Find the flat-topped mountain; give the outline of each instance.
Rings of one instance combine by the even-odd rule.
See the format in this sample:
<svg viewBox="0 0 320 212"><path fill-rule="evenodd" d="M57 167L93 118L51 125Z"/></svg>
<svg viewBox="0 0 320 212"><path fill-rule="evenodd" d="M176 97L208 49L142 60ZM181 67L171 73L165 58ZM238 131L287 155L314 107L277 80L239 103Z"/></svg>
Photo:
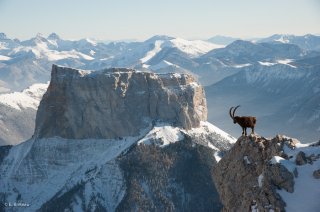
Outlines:
<svg viewBox="0 0 320 212"><path fill-rule="evenodd" d="M127 136L135 136L139 134L140 130L149 126L152 121L161 121L168 122L185 129L189 129L200 126L200 121L206 121L207 117L206 101L203 88L198 84L192 76L184 74L158 74L146 72L136 72L130 69L110 69L94 72L85 71L56 66L54 65L52 69L52 76L50 84L47 91L44 95L39 107L36 122L35 136L39 138L57 136L65 138L115 138Z"/></svg>

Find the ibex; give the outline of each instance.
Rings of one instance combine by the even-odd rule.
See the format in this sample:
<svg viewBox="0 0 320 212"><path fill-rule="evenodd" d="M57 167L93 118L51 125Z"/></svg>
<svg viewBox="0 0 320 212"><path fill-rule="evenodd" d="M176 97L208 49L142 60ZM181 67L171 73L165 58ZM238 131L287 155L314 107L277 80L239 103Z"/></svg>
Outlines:
<svg viewBox="0 0 320 212"><path fill-rule="evenodd" d="M248 116L234 116L237 108L241 106L239 104L238 106L230 108L229 113L230 116L233 120L234 124L238 123L242 128L242 135L243 135L247 136L247 132L246 130L247 128L251 128L252 130L252 134L254 134L254 129L256 122L256 117ZM234 109L232 113L232 110L233 108L235 108Z"/></svg>

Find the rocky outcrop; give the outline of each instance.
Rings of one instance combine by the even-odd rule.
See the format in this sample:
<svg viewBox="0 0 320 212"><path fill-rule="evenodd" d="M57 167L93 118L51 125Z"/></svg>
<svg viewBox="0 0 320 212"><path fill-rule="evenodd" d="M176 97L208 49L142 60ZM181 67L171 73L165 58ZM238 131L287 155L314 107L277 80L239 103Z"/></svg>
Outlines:
<svg viewBox="0 0 320 212"><path fill-rule="evenodd" d="M316 170L313 172L313 177L316 179L320 179L320 169Z"/></svg>
<svg viewBox="0 0 320 212"><path fill-rule="evenodd" d="M320 146L312 144L301 144L298 140L279 135L272 139L267 139L254 134L247 137L241 136L235 144L225 155L215 167L214 171L215 184L219 193L223 206L223 211L317 211L320 205L317 200L319 192L317 182L314 178L318 176L316 169L320 164Z"/></svg>
<svg viewBox="0 0 320 212"><path fill-rule="evenodd" d="M115 138L127 136L135 136L139 134L140 130L149 126L152 121L159 120L172 123L185 129L189 129L200 126L200 121L205 121L207 117L207 111L205 97L203 88L198 84L192 76L184 74L159 74L144 72L139 72L129 69L111 69L95 72L91 72L56 66L53 64L50 85L40 104L36 119L35 137L40 138L58 136L64 138Z"/></svg>
<svg viewBox="0 0 320 212"><path fill-rule="evenodd" d="M307 163L307 159L305 153L301 151L297 154L296 160L297 161L295 161L297 165L303 165Z"/></svg>
<svg viewBox="0 0 320 212"><path fill-rule="evenodd" d="M232 149L228 152L225 155L219 163L214 169L215 181L222 202L224 206L223 211L248 211L252 209L257 209L260 211L268 211L272 209L276 211L283 211L285 207L285 203L276 191L277 188L282 188L289 192L293 192L294 188L294 174L280 163L274 162L278 158L287 157L282 151L285 143L290 144L287 140L279 136L269 140L259 136L253 135L249 137L241 136Z"/></svg>

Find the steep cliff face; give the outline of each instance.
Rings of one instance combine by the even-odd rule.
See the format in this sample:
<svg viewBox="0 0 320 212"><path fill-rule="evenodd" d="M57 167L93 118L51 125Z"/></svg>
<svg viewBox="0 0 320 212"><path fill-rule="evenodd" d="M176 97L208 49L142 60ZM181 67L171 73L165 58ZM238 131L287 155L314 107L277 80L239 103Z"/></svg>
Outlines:
<svg viewBox="0 0 320 212"><path fill-rule="evenodd" d="M59 67L54 65L52 69L52 73L50 85L41 102L37 114L35 136L39 138L58 136L65 138L103 138L107 139L128 136L134 136L138 135L140 130L146 127L153 121L159 120L172 123L176 126L180 126L185 129L189 129L200 126L200 121L206 121L207 115L206 103L203 88L199 86L192 76L181 74L165 74L159 75L152 73L138 72L128 69L112 69L95 72L82 71L69 68Z"/></svg>
<svg viewBox="0 0 320 212"><path fill-rule="evenodd" d="M41 102L37 115L35 136L17 146L0 148L0 211L24 210L33 211L150 211L215 211L222 207L214 184L212 172L216 164L235 141L234 138L206 121L206 108L203 90L190 76L170 74L160 75L123 69L115 69L91 73L54 66L50 85ZM21 208L12 207L13 203L24 204Z"/></svg>
<svg viewBox="0 0 320 212"><path fill-rule="evenodd" d="M319 201L315 199L320 196L319 190L314 188L319 184L319 180L312 176L319 169L320 161L320 146L310 146L306 144L301 144L298 140L282 136L277 136L272 139L267 139L256 135L252 135L248 137L241 136L231 149L230 149L216 166L214 170L215 184L220 195L221 200L224 207L222 211L317 211L320 207Z"/></svg>

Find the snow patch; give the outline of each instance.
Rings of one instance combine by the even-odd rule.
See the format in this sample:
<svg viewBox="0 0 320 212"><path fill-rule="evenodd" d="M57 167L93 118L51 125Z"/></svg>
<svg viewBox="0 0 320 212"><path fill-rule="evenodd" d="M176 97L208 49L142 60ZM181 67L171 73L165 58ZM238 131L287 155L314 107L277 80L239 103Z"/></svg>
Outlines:
<svg viewBox="0 0 320 212"><path fill-rule="evenodd" d="M159 40L155 41L154 46L154 47L151 51L147 52L145 56L142 58L140 60L141 63L145 63L146 62L156 55L156 54L162 50L161 45L164 41Z"/></svg>
<svg viewBox="0 0 320 212"><path fill-rule="evenodd" d="M289 39L285 38L282 36L280 38L273 40L275 41L283 43L288 43L291 41Z"/></svg>
<svg viewBox="0 0 320 212"><path fill-rule="evenodd" d="M280 162L285 160L285 159L279 156L273 156L271 160L270 159L270 163L274 165L280 163L282 163Z"/></svg>
<svg viewBox="0 0 320 212"><path fill-rule="evenodd" d="M231 67L237 68L241 68L253 65L249 63L245 64L242 64L234 65Z"/></svg>
<svg viewBox="0 0 320 212"><path fill-rule="evenodd" d="M290 64L290 63L294 61L293 59L285 59L283 60L277 60L277 63L289 66L293 68L297 68L297 67Z"/></svg>
<svg viewBox="0 0 320 212"><path fill-rule="evenodd" d="M6 61L12 59L10 57L2 55L0 55L0 61Z"/></svg>
<svg viewBox="0 0 320 212"><path fill-rule="evenodd" d="M169 67L169 66L173 66L174 67L179 68L179 66L169 62L165 60L164 60L159 63L155 65L149 66L149 65L147 66L151 68L149 69L156 70L157 70ZM145 65L144 63L143 65Z"/></svg>
<svg viewBox="0 0 320 212"><path fill-rule="evenodd" d="M162 123L157 123L149 133L137 143L140 144L145 144L149 145L151 144L155 144L161 147L164 147L172 143L174 143L180 141L184 139L184 137L180 130L180 128L170 126L170 124Z"/></svg>
<svg viewBox="0 0 320 212"><path fill-rule="evenodd" d="M278 64L276 63L266 62L258 61L260 65L267 66L272 66Z"/></svg>
<svg viewBox="0 0 320 212"><path fill-rule="evenodd" d="M199 40L192 40L194 41L185 40L181 38L176 38L170 41L173 43L173 47L175 47L188 54L195 57L206 53L214 49L220 48L224 48L226 46L222 45L219 45L208 42L203 41Z"/></svg>
<svg viewBox="0 0 320 212"><path fill-rule="evenodd" d="M209 131L209 132L213 132L218 135L225 139L230 141L230 143L235 143L236 141L236 139L232 136L227 133L214 125L208 122L205 122L201 121L200 123L200 127L198 128L193 128L192 131L198 133L203 133L201 134L208 132L206 131L204 130L208 129Z"/></svg>
<svg viewBox="0 0 320 212"><path fill-rule="evenodd" d="M94 56L96 52L94 50L90 50L89 54L90 53L93 57Z"/></svg>
<svg viewBox="0 0 320 212"><path fill-rule="evenodd" d="M214 154L215 159L217 163L222 159L222 156L220 151L216 151Z"/></svg>

